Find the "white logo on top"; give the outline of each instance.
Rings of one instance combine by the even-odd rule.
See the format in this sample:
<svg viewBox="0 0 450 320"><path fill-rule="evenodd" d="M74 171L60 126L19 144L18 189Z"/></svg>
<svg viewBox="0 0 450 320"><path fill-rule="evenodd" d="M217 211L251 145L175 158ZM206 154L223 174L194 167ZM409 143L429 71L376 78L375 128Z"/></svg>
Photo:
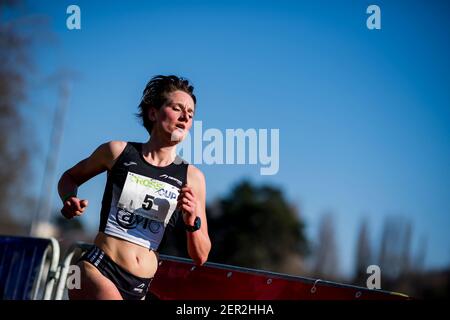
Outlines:
<svg viewBox="0 0 450 320"><path fill-rule="evenodd" d="M167 175L167 174L163 174L158 177L165 178L175 181L180 187L182 184L182 182L180 180L173 177Z"/></svg>
<svg viewBox="0 0 450 320"><path fill-rule="evenodd" d="M132 290L140 293L142 293L143 289L145 286L145 284L143 283L139 285L135 288Z"/></svg>

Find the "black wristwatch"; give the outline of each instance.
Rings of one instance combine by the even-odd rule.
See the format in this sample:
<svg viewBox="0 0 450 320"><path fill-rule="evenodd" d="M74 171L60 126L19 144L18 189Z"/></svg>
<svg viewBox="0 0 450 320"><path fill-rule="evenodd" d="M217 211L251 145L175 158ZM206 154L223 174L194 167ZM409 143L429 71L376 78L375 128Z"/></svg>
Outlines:
<svg viewBox="0 0 450 320"><path fill-rule="evenodd" d="M192 226L185 224L185 230L189 232L193 232L199 230L201 226L201 221L200 217L197 216L194 221L194 225Z"/></svg>

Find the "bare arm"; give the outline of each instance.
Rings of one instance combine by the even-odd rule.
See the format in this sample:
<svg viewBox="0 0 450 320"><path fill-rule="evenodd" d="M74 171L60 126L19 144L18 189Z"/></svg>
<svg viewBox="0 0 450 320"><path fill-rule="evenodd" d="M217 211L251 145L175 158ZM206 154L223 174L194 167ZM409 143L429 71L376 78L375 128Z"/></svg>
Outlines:
<svg viewBox="0 0 450 320"><path fill-rule="evenodd" d="M81 161L74 166L63 173L58 183L58 192L64 206L61 211L64 216L69 219L75 216L81 215L84 211L88 204L87 200L81 200L77 198L78 187L93 177L107 170L111 169L115 161L126 146L126 142L118 141L112 141L101 145L87 158Z"/></svg>
<svg viewBox="0 0 450 320"><path fill-rule="evenodd" d="M191 165L188 168L188 176L187 178L188 184L182 188L182 192L180 198L181 205L183 210L183 219L185 224L193 225L196 217L200 217L201 221L201 226L199 230L192 232L186 232L187 240L187 248L189 256L193 259L196 264L201 265L206 262L211 248L211 242L208 233L207 219L205 209L206 189L206 185L204 176L200 170Z"/></svg>

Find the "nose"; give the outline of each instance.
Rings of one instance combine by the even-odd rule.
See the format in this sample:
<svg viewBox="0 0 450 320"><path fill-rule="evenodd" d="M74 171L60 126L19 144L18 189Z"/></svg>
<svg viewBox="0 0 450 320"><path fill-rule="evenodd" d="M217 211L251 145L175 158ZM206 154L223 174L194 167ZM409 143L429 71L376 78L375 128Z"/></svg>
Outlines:
<svg viewBox="0 0 450 320"><path fill-rule="evenodd" d="M187 122L189 121L188 112L186 110L182 110L179 120L185 121Z"/></svg>

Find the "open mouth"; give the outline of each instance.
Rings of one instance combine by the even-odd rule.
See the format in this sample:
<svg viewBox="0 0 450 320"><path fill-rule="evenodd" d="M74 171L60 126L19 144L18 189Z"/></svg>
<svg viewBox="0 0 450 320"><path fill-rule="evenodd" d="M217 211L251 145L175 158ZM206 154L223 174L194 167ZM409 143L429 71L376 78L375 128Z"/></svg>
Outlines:
<svg viewBox="0 0 450 320"><path fill-rule="evenodd" d="M185 130L185 126L182 124L177 124L176 127L182 130Z"/></svg>

